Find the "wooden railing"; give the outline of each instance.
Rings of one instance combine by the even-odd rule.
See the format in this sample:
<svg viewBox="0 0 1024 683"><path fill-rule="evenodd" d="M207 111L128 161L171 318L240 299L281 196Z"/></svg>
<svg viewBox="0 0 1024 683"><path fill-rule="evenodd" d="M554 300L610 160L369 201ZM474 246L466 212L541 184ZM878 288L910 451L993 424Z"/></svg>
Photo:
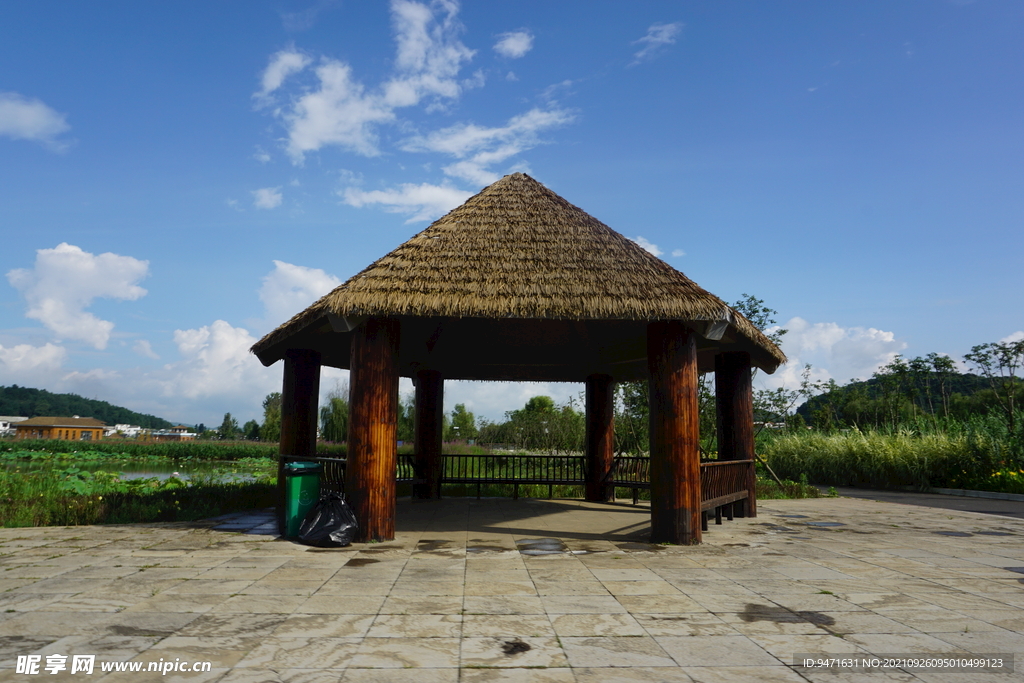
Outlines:
<svg viewBox="0 0 1024 683"><path fill-rule="evenodd" d="M518 487L522 484L549 485L549 498L554 485L583 485L586 480L586 462L583 456L503 455L474 455L444 454L442 484L476 484L478 497L483 484L513 484L513 498L518 498ZM723 512L732 520L734 512L742 516L755 512L752 493L754 461L750 460L732 461L705 461L700 463L702 510L705 522L712 511L720 524ZM650 458L645 456L617 456L614 461L611 482L615 487L632 489L634 505L638 502L638 490L650 489ZM322 489L344 492L345 459L318 456L313 458L282 456L284 460L314 461L324 465L321 481ZM398 457L396 477L399 482L416 482L421 480L416 473L414 455L403 454Z"/></svg>

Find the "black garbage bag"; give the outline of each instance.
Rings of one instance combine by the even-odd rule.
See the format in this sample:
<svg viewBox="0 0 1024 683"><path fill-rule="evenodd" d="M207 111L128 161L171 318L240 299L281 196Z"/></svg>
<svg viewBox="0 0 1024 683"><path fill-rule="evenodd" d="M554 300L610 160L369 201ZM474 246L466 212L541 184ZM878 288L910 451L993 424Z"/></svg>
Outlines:
<svg viewBox="0 0 1024 683"><path fill-rule="evenodd" d="M341 547L350 545L358 529L358 523L354 513L341 494L334 492L329 492L321 495L319 499L310 509L300 525L298 537L299 542L308 545L320 547Z"/></svg>

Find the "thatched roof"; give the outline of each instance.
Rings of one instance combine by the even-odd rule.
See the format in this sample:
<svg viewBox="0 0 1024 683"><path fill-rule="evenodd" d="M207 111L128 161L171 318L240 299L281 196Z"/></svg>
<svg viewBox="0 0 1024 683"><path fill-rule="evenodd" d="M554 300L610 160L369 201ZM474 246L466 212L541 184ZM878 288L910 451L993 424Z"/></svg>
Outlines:
<svg viewBox="0 0 1024 683"><path fill-rule="evenodd" d="M515 173L495 182L265 336L251 350L259 354L329 314L350 319L371 316L571 320L676 320L725 323L778 363L786 362L782 352L738 312L678 271L525 174Z"/></svg>

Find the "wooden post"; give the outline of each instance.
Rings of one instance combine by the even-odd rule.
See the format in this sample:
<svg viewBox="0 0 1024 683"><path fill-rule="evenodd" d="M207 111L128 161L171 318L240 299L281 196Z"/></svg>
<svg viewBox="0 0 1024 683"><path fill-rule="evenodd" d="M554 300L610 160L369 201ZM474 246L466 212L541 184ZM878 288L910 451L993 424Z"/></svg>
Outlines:
<svg viewBox="0 0 1024 683"><path fill-rule="evenodd" d="M279 454L283 456L314 457L316 453L316 435L321 356L319 352L306 349L292 349L285 352L282 394ZM277 513L279 532L283 537L285 533L285 483L283 458L279 458L278 469L278 498Z"/></svg>
<svg viewBox="0 0 1024 683"><path fill-rule="evenodd" d="M395 532L398 388L397 356L400 331L399 321L389 318L370 318L353 332L350 368L350 412L346 477L346 492L360 527L356 540L361 542L393 540Z"/></svg>
<svg viewBox="0 0 1024 683"><path fill-rule="evenodd" d="M745 352L728 352L719 354L715 357L717 430L719 460L754 460L754 445L752 383L751 363L749 354ZM746 477L748 499L739 507L744 516L756 517L756 476L752 462Z"/></svg>
<svg viewBox="0 0 1024 683"><path fill-rule="evenodd" d="M586 377L586 461L587 467L585 497L587 501L606 502L614 499L614 487L609 484L614 463L614 385L611 376L602 374L596 374Z"/></svg>
<svg viewBox="0 0 1024 683"><path fill-rule="evenodd" d="M647 339L649 383L651 475L651 543L696 544L701 542L701 494L699 452L698 374L695 333L678 321L659 321L648 324Z"/></svg>
<svg viewBox="0 0 1024 683"><path fill-rule="evenodd" d="M419 370L416 375L415 388L415 476L423 482L413 484L413 496L422 499L439 499L443 466L442 445L443 423L443 380L440 372L433 370Z"/></svg>

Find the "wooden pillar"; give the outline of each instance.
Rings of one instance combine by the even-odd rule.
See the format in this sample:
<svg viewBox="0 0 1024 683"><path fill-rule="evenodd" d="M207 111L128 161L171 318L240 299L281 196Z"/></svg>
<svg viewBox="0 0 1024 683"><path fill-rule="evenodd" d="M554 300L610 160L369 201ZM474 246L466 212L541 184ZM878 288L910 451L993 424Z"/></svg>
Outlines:
<svg viewBox="0 0 1024 683"><path fill-rule="evenodd" d="M585 497L587 501L606 502L614 499L614 488L610 483L614 461L614 385L611 376L602 374L595 374L587 377L586 382L586 460L587 468Z"/></svg>
<svg viewBox="0 0 1024 683"><path fill-rule="evenodd" d="M413 496L422 499L439 499L443 467L442 446L443 424L443 380L440 372L433 370L418 370L415 380L415 464L416 478L423 481L413 484Z"/></svg>
<svg viewBox="0 0 1024 683"><path fill-rule="evenodd" d="M321 354L316 351L305 349L292 349L285 352L282 394L279 454L283 456L314 457L316 453L317 414L319 393ZM279 457L278 472L278 500L277 511L279 534L285 535L285 493L284 460Z"/></svg>
<svg viewBox="0 0 1024 683"><path fill-rule="evenodd" d="M651 543L696 544L701 542L701 496L699 451L698 374L695 333L678 321L659 321L648 324L647 339L649 375L651 490Z"/></svg>
<svg viewBox="0 0 1024 683"><path fill-rule="evenodd" d="M718 448L718 460L754 460L754 443L752 383L751 360L747 352L728 352L719 354L715 358L716 407ZM756 476L752 462L746 477L749 498L739 507L742 515L756 517Z"/></svg>
<svg viewBox="0 0 1024 683"><path fill-rule="evenodd" d="M400 330L399 321L389 318L371 318L353 331L350 368L350 412L346 477L346 492L360 527L356 540L360 542L394 540L395 530L397 451L398 378L397 359Z"/></svg>

